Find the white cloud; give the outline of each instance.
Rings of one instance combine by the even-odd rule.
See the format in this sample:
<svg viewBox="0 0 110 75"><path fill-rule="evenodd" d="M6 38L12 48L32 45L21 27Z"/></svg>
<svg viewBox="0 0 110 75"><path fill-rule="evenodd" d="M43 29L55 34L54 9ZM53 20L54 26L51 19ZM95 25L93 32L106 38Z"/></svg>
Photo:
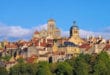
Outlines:
<svg viewBox="0 0 110 75"><path fill-rule="evenodd" d="M36 27L33 29L40 31L44 29L47 30L47 24L41 24Z"/></svg>
<svg viewBox="0 0 110 75"><path fill-rule="evenodd" d="M61 30L61 35L64 37L69 37L69 31L65 31Z"/></svg>
<svg viewBox="0 0 110 75"><path fill-rule="evenodd" d="M5 24L1 23L0 24L0 40L8 39L8 40L12 39L10 40L16 39L14 40L23 39L31 39L32 36L35 30L36 32L36 30L41 31L43 29L47 29L47 24L42 24L32 28L24 28L20 26L16 26L12 25L14 26L9 26Z"/></svg>
<svg viewBox="0 0 110 75"><path fill-rule="evenodd" d="M80 30L80 36L82 37L93 36L97 36L95 37L100 36L101 36L106 39L110 39L110 35L109 32L103 32L105 31L101 32L96 32L83 30Z"/></svg>
<svg viewBox="0 0 110 75"><path fill-rule="evenodd" d="M101 36L106 39L110 39L110 33L108 32L97 32L89 31L81 29L80 30L79 32L81 37L83 38L87 38L89 36L95 36L96 37ZM66 37L64 36L69 37L69 31L62 31L62 36L63 36Z"/></svg>
<svg viewBox="0 0 110 75"><path fill-rule="evenodd" d="M36 32L36 30L41 31L43 29L47 29L47 24L36 25L38 26L31 28L24 28L20 26L13 26L15 25L11 26L10 26L0 23L0 40L4 40L2 39L6 38L10 40L11 39L12 41L14 37L15 40L22 39L31 39L32 36L35 30ZM110 31L110 29L107 28L107 32L106 29L104 32L97 32L89 31L81 29L80 30L80 36L85 38L85 37L93 35L93 36L97 36L102 35L104 38L109 39L110 39L110 33L109 35L108 31ZM65 31L61 30L62 36L67 37L69 37L69 31Z"/></svg>

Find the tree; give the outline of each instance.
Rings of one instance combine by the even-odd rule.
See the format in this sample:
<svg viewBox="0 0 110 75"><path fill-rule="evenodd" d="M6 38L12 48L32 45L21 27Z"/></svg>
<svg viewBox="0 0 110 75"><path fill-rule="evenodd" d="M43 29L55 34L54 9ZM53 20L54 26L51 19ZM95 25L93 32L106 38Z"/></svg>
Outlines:
<svg viewBox="0 0 110 75"><path fill-rule="evenodd" d="M37 74L38 75L52 75L52 74L49 68L49 63L47 62L40 62L39 61L38 65L37 69L38 67Z"/></svg>
<svg viewBox="0 0 110 75"><path fill-rule="evenodd" d="M0 75L8 75L8 72L5 67L0 67Z"/></svg>
<svg viewBox="0 0 110 75"><path fill-rule="evenodd" d="M50 69L53 74L55 74L55 72L57 68L57 63L50 63L49 66Z"/></svg>
<svg viewBox="0 0 110 75"><path fill-rule="evenodd" d="M30 74L35 75L36 73L36 66L34 64L24 63L19 63L10 68L10 75L32 75Z"/></svg>
<svg viewBox="0 0 110 75"><path fill-rule="evenodd" d="M110 75L109 69L110 71L110 64L109 66L110 62L110 58L108 54L106 52L102 51L97 57L97 59L94 66L94 73L92 74L97 75Z"/></svg>
<svg viewBox="0 0 110 75"><path fill-rule="evenodd" d="M46 67L39 68L37 72L37 75L52 75L51 71L50 71L49 67L45 66Z"/></svg>
<svg viewBox="0 0 110 75"><path fill-rule="evenodd" d="M5 62L6 60L6 62L10 60L11 56L9 55L5 55L7 56L1 57Z"/></svg>
<svg viewBox="0 0 110 75"><path fill-rule="evenodd" d="M72 75L73 73L73 69L68 63L64 62L59 62L57 66L56 73L56 75Z"/></svg>
<svg viewBox="0 0 110 75"><path fill-rule="evenodd" d="M19 64L24 63L24 59L23 58L19 58L18 60L17 58L17 61Z"/></svg>
<svg viewBox="0 0 110 75"><path fill-rule="evenodd" d="M75 71L74 71L76 75L89 75L89 68L90 70L89 64L85 61L84 56L85 55L81 54L76 58L74 66L75 67Z"/></svg>
<svg viewBox="0 0 110 75"><path fill-rule="evenodd" d="M74 67L75 61L76 58L74 57L70 58L72 59L67 59L65 62L69 63L72 67Z"/></svg>
<svg viewBox="0 0 110 75"><path fill-rule="evenodd" d="M25 66L26 68L26 65L21 64L17 64L15 65L14 66L10 68L10 75L24 75L24 74L26 70Z"/></svg>

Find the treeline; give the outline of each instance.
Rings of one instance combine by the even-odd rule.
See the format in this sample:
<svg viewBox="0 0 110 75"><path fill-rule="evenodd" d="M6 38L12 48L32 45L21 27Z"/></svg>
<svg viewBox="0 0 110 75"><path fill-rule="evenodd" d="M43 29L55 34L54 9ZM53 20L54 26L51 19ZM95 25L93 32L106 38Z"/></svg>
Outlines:
<svg viewBox="0 0 110 75"><path fill-rule="evenodd" d="M51 63L45 62L41 62L32 64L28 63L24 63L22 59L21 59L17 62L20 62L9 69L11 70L8 72L5 67L0 67L0 75L110 75L110 56L105 52L101 52L101 53L97 55L97 54L90 55L86 54L81 54L77 57L76 58L74 57L71 59L69 59L63 62Z"/></svg>

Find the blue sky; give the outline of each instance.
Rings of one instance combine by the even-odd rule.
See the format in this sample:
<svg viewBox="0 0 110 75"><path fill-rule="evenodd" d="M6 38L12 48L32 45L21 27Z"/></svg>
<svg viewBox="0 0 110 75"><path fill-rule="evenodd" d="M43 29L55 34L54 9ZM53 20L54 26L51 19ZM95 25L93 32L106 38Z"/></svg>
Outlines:
<svg viewBox="0 0 110 75"><path fill-rule="evenodd" d="M47 23L47 20L51 18L55 19L56 21L56 25L61 29L65 31L69 30L70 26L71 28L72 23L74 20L77 21L78 26L82 29L95 32L101 32L110 31L110 0L0 0L0 23L4 25L4 24L9 27L10 26L21 26L19 27L28 29L31 28Z"/></svg>

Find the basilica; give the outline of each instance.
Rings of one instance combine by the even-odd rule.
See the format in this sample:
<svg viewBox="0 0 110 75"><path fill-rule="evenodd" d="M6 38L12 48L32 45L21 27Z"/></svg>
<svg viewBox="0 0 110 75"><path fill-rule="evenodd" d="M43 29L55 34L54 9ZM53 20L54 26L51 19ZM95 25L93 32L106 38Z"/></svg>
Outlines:
<svg viewBox="0 0 110 75"><path fill-rule="evenodd" d="M61 33L60 29L56 27L56 24L54 20L53 19L49 19L47 25L47 30L43 29L44 30L38 31L36 30L33 36L33 38L44 38L57 39L61 38Z"/></svg>

